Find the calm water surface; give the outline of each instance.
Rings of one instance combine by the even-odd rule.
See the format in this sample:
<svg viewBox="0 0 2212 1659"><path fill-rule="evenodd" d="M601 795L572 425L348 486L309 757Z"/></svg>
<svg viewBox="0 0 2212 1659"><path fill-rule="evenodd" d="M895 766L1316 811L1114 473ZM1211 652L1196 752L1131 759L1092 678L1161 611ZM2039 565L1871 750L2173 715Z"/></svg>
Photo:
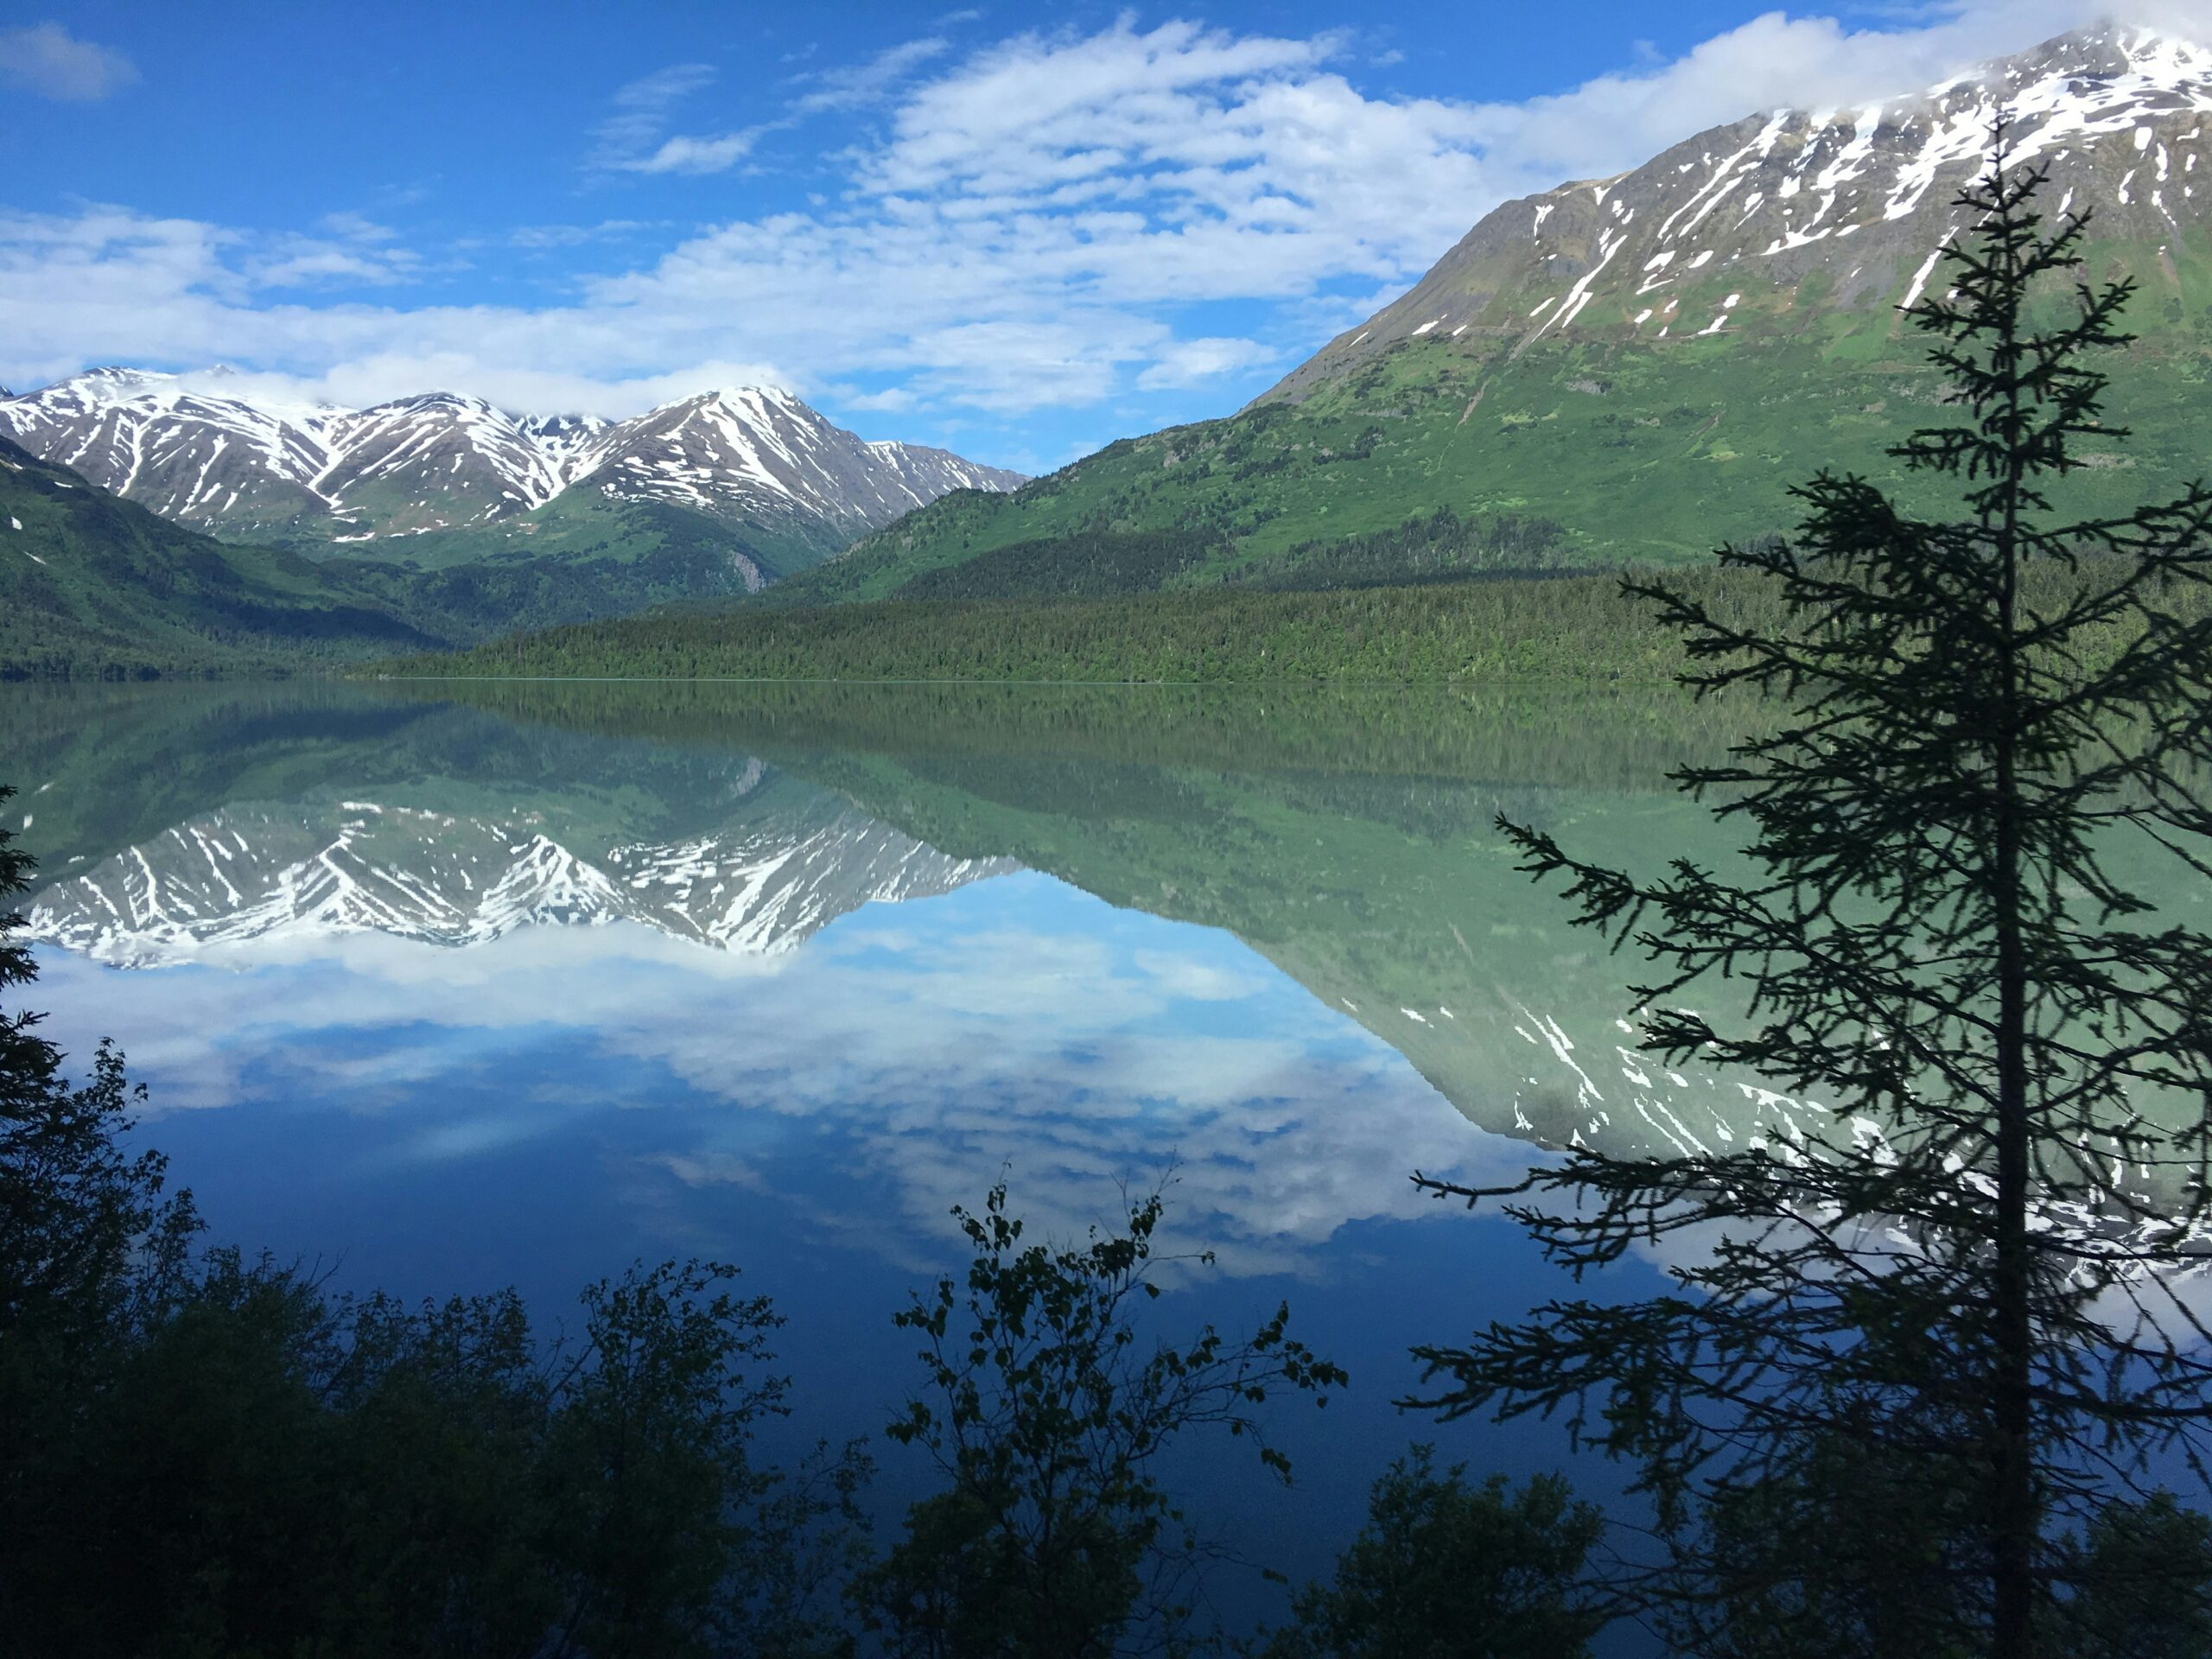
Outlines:
<svg viewBox="0 0 2212 1659"><path fill-rule="evenodd" d="M1410 1171L1505 1177L1576 1136L1619 1148L1721 1143L1808 1109L1723 1079L1669 1071L1628 1046L1623 961L1607 957L1514 870L1491 825L1498 811L1552 828L1580 850L1634 862L1710 847L1713 831L1663 781L1669 766L1716 754L1733 734L1722 716L1655 696L582 685L344 687L303 685L0 690L0 780L41 875L29 908L51 1034L78 1055L112 1034L151 1093L143 1132L199 1196L217 1235L334 1264L340 1282L431 1296L512 1281L553 1319L580 1285L640 1257L702 1254L736 1262L789 1318L781 1351L798 1384L792 1442L877 1427L913 1372L890 1315L907 1289L960 1261L948 1211L1005 1175L1032 1226L1075 1231L1166 1175L1177 1247L1215 1251L1217 1266L1178 1274L1162 1319L1249 1327L1287 1296L1306 1335L1354 1372L1348 1398L1281 1425L1301 1478L1287 1494L1213 1456L1193 1462L1224 1531L1294 1574L1319 1571L1351 1528L1365 1484L1414 1437L1482 1470L1532 1471L1568 1461L1551 1430L1436 1427L1390 1404L1418 1382L1407 1345L1452 1338L1564 1290L1509 1225L1418 1199ZM886 1512L920 1477L885 1447ZM1231 1613L1266 1608L1263 1592L1229 1585ZM1621 1270L1623 1294L1657 1282L1645 1263Z"/></svg>

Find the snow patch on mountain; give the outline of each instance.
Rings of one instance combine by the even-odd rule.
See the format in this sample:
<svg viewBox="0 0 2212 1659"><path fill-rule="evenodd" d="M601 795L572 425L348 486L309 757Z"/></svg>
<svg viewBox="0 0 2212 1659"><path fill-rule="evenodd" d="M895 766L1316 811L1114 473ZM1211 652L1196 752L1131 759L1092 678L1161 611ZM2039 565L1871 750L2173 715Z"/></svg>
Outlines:
<svg viewBox="0 0 2212 1659"><path fill-rule="evenodd" d="M1267 395L1295 395L1407 339L1474 334L1518 341L1613 331L1630 335L1702 284L1723 282L1756 310L1761 297L1785 306L1808 276L1822 274L1822 305L1891 305L1921 294L1941 252L1961 231L1955 197L1986 165L1993 120L2006 111L2016 165L2049 167L2056 210L2092 213L2094 237L2147 245L2207 228L2192 180L2212 133L2212 49L2154 31L2111 27L2077 32L1913 93L1840 111L1773 110L1702 134L1613 179L1572 183L1490 213L1406 296L1331 344Z"/></svg>
<svg viewBox="0 0 2212 1659"><path fill-rule="evenodd" d="M747 387L703 393L618 423L590 416L513 415L476 397L435 391L359 410L226 396L208 389L209 378L105 366L0 402L0 429L29 449L179 523L245 538L289 531L351 541L486 524L539 508L580 484L614 499L669 502L734 520L808 519L855 537L957 488L1010 490L1023 478L927 447L858 439L779 388Z"/></svg>

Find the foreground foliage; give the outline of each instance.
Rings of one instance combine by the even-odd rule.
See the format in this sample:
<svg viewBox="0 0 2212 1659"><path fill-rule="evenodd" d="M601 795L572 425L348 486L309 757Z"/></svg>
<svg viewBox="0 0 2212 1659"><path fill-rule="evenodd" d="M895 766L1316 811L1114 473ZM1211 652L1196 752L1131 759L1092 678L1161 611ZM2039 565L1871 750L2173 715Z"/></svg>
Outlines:
<svg viewBox="0 0 2212 1659"><path fill-rule="evenodd" d="M921 1659L982 1654L1032 1659L1104 1659L1134 1632L1150 1643L1187 1644L1205 1547L1198 1530L1160 1479L1156 1465L1173 1442L1198 1428L1253 1441L1262 1462L1288 1482L1290 1460L1267 1440L1258 1411L1273 1392L1310 1393L1319 1406L1348 1381L1343 1370L1287 1334L1287 1306L1244 1341L1228 1340L1209 1325L1186 1343L1141 1342L1136 1311L1160 1293L1150 1275L1163 1202L1156 1192L1130 1208L1126 1230L1068 1248L1025 1243L1001 1183L989 1192L982 1214L954 1211L976 1253L962 1288L948 1277L895 1319L924 1340L919 1357L930 1386L890 1427L893 1439L926 1448L947 1486L909 1511L903 1538L861 1582L858 1595L873 1624L891 1632L893 1652Z"/></svg>
<svg viewBox="0 0 2212 1659"><path fill-rule="evenodd" d="M1589 1586L1589 1557L1604 1534L1604 1519L1595 1506L1577 1501L1558 1477L1538 1477L1516 1493L1500 1475L1471 1485L1461 1465L1437 1471L1433 1446L1417 1446L1374 1484L1365 1528L1339 1557L1332 1581L1307 1586L1294 1599L1297 1624L1268 1641L1258 1659L1586 1659L1592 1640L1611 1618Z"/></svg>

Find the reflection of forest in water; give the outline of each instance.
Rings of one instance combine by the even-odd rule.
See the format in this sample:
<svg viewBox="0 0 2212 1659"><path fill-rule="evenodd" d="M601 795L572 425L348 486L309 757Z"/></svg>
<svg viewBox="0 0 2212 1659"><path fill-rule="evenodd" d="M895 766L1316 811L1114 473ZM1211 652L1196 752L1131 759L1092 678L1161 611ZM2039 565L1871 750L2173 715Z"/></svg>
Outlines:
<svg viewBox="0 0 2212 1659"><path fill-rule="evenodd" d="M1746 727L1747 710L1641 689L1614 694L1532 690L1063 688L477 683L369 688L310 683L14 692L3 775L22 787L34 825L24 839L65 890L40 895L45 931L82 948L94 924L128 932L125 849L142 864L164 836L184 859L213 827L289 868L334 845L415 906L388 925L457 945L518 921L588 921L620 914L726 949L785 949L867 899L918 896L1027 865L1120 906L1226 930L1391 1045L1478 1126L1557 1145L1584 1140L1618 1151L1723 1146L1774 1129L1777 1113L1816 1131L1820 1122L1755 1085L1662 1066L1636 1051L1624 1015L1638 962L1568 926L1560 901L1519 875L1493 826L1498 813L1557 832L1583 855L1650 871L1674 855L1725 864L1734 833L1672 790L1671 768L1718 759ZM210 864L194 900L221 912L232 887ZM252 928L244 898L211 925ZM494 889L514 900L506 919L486 912Z"/></svg>

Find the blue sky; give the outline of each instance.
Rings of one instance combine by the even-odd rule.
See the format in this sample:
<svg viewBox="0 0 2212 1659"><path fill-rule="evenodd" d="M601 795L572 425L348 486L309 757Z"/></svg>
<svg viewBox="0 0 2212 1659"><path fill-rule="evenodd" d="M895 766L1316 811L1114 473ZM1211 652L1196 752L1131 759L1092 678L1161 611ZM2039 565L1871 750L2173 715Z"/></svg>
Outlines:
<svg viewBox="0 0 2212 1659"><path fill-rule="evenodd" d="M986 461L1042 471L1121 435L1230 411L1412 281L1492 206L1561 181L1619 171L1694 130L1781 103L1815 107L1896 93L2093 18L2093 0L1969 0L1788 14L1720 0L1560 0L1560 3L1224 4L1196 10L844 5L155 4L50 5L0 28L0 139L12 162L0 209L0 381L20 390L102 361L186 370L226 362L271 393L361 404L435 386L477 392L514 409L627 414L715 384L782 383L864 435L940 442ZM2154 22L2212 35L2212 0L2159 0Z"/></svg>

